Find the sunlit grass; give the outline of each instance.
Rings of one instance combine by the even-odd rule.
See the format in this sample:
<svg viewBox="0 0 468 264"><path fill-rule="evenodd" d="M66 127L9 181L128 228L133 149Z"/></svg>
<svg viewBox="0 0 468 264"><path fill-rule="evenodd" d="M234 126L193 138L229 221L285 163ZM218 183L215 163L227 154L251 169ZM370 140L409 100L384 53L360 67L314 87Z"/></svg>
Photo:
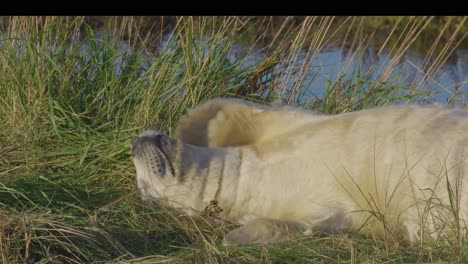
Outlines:
<svg viewBox="0 0 468 264"><path fill-rule="evenodd" d="M313 70L309 63L343 30L347 32L342 44L351 43L352 60L359 61L360 44L368 38L364 33L366 26L361 18L310 17L299 20L287 18L278 25L270 18L216 17L204 18L178 17L165 40L156 40L151 31L136 18L113 19L99 32L89 25L86 18L45 17L15 17L2 19L0 61L0 250L3 263L15 262L65 262L76 263L102 261L150 263L171 261L208 263L215 262L356 262L372 261L379 262L458 261L467 257L467 246L460 245L455 252L449 243L412 246L393 245L352 234L308 238L266 248L257 246L223 247L220 240L228 227L219 227L206 222L193 222L179 219L162 209L150 208L140 203L134 180L135 174L129 151L129 139L150 126L171 134L175 124L188 109L209 98L218 97L241 97L260 102L288 103L328 113L337 113L401 102L427 95L423 83L406 86L389 83L399 73L395 71L398 59L405 54L421 33L431 25L433 18L406 18L392 20L395 29L383 47L392 55L385 71L376 79L369 73L354 69L352 74L340 74L336 80L324 83L325 95L318 97L306 90ZM429 79L466 36L462 22L448 18L445 30L452 30L448 43L441 37L430 46L424 65ZM251 38L251 49L234 57L231 52L236 43ZM259 32L249 35L254 27L264 28L271 36ZM263 47L260 51L254 48L256 43Z"/></svg>

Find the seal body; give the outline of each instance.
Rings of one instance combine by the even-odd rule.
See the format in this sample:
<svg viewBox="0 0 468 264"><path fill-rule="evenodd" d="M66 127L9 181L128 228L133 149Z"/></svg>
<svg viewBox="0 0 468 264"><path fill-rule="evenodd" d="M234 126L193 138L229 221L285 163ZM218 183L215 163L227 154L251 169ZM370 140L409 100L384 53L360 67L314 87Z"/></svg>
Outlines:
<svg viewBox="0 0 468 264"><path fill-rule="evenodd" d="M232 99L214 99L191 111L179 121L174 140L158 131L147 131L132 140L132 151L137 174L137 185L144 199L166 198L170 205L190 213L203 210L214 199L223 210L218 216L222 219L243 225L226 235L225 241L237 243L271 243L284 241L294 235L308 235L317 231L330 233L354 229L366 234L396 241L404 239L413 242L423 239L433 239L455 232L460 236L466 235L464 221L468 216L468 168L467 164L468 138L468 109L450 109L439 106L392 106L335 115L324 115L288 107L270 107Z"/></svg>

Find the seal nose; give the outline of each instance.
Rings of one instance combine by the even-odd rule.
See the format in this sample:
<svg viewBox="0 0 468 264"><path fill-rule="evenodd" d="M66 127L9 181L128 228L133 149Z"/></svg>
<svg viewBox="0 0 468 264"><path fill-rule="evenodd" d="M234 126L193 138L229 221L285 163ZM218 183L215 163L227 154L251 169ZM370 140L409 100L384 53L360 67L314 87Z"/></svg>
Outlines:
<svg viewBox="0 0 468 264"><path fill-rule="evenodd" d="M139 141L139 137L137 136L131 139L131 146L132 150L135 148Z"/></svg>
<svg viewBox="0 0 468 264"><path fill-rule="evenodd" d="M136 156L139 151L138 152L139 146L140 141L141 143L141 139L138 135L137 137L134 137L131 141L131 148L132 156Z"/></svg>
<svg viewBox="0 0 468 264"><path fill-rule="evenodd" d="M132 155L135 156L139 154L142 145L148 144L152 144L156 146L156 147L160 149L161 147L161 140L164 136L160 133L145 133L147 132L135 137L131 140L131 145Z"/></svg>

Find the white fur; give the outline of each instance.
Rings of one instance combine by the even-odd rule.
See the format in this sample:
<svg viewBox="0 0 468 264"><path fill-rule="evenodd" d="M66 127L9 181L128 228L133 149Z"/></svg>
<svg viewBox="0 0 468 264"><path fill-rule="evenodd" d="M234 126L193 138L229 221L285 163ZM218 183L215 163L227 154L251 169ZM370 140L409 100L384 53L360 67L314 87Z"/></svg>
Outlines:
<svg viewBox="0 0 468 264"><path fill-rule="evenodd" d="M216 199L224 211L219 215L223 219L244 225L227 235L228 242L249 243L269 243L286 240L288 231L307 235L315 231L332 232L351 229L359 230L363 233L396 241L407 239L412 242L428 238L436 238L449 232L456 232L454 222L460 219L461 227L465 229L464 220L468 215L467 162L466 157L468 149L468 109L449 109L439 106L392 106L335 115L323 115L287 107L270 107L248 103L241 100L215 99L193 110L181 120L175 135L195 153L200 151L216 169L187 172L189 180L183 184L171 186L177 191L158 195L177 201L196 210L202 210L212 199ZM202 187L201 176L196 174L206 174L208 181L206 191L200 199L194 193ZM452 189L456 210L451 209L449 184ZM222 181L219 188L217 181L222 175ZM196 154L191 156L195 163L197 158Z"/></svg>

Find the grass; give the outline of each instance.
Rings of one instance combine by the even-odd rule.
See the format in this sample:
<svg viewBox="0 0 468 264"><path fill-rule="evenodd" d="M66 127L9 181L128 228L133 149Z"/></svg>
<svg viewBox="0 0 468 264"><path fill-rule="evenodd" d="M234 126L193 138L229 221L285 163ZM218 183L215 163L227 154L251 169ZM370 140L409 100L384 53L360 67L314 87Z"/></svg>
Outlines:
<svg viewBox="0 0 468 264"><path fill-rule="evenodd" d="M156 210L141 203L134 183L135 173L129 150L129 141L136 134L150 127L171 133L178 119L190 108L211 97L241 97L260 102L288 103L328 113L338 113L428 97L423 82L406 86L391 81L401 73L394 71L399 59L405 55L419 37L437 21L445 30L432 44L425 61L428 79L466 38L466 18L446 19L421 18L387 19L394 25L386 42L379 47L392 55L385 71L376 78L369 72L362 72L358 66L351 74L342 72L335 81L327 81L325 95L318 96L305 88L312 82L310 62L337 36L345 32L344 39L353 55L350 60L359 62L364 41L369 38L363 18L308 17L299 19L286 18L279 24L270 18L218 17L204 18L183 17L174 18L172 29L165 30L171 41L165 41L138 18L127 17L109 20L98 33L86 17L2 17L0 64L0 247L2 263L34 262L43 263L61 263L104 262L127 263L184 262L208 263L373 262L463 261L467 259L468 249L464 244L455 247L446 241L415 246L394 245L353 234L338 234L333 236L308 238L269 247L253 246L225 247L219 242L224 233L232 227L219 227L206 222L193 222L179 219L162 208ZM250 48L234 57L231 52L235 44L247 40ZM458 93L450 102L463 101L463 93Z"/></svg>

